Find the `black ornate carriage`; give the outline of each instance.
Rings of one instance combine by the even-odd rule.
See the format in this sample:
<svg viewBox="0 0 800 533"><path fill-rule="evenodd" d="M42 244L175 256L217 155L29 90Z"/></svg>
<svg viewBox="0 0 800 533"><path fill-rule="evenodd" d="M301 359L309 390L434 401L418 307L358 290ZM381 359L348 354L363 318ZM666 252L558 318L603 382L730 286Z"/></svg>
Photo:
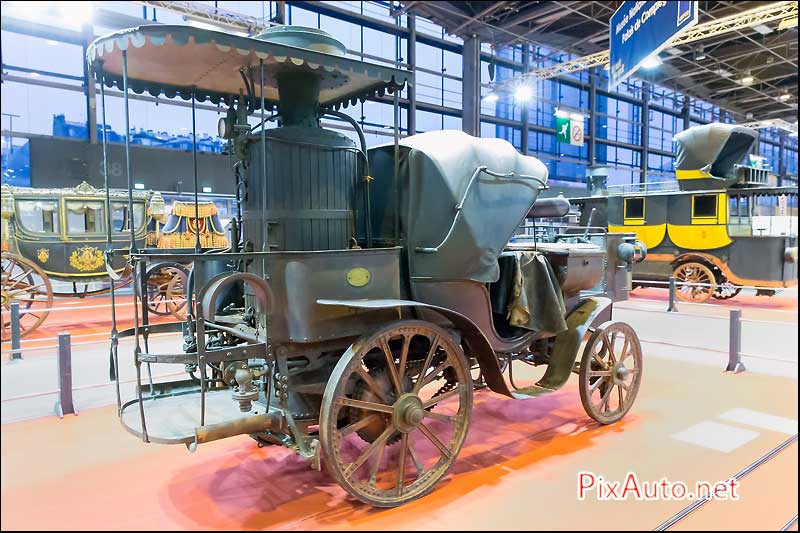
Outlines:
<svg viewBox="0 0 800 533"><path fill-rule="evenodd" d="M23 337L31 333L45 321L55 298L96 296L110 291L110 277L116 279L118 288L131 282L125 257L115 257L110 265L103 256L109 244L114 247L129 246L132 238L137 249L167 249L192 251L198 228L201 242L211 248L226 248L228 244L213 201L199 202L195 219L194 203L175 201L168 213L161 193L136 190L129 196L127 191L96 189L84 181L76 187L54 189L2 186L2 277L0 281L3 313L2 336L4 340L10 337L10 308L13 301L20 304L20 333ZM170 315L180 319L185 318L185 288L189 272L186 266L169 260L151 264L143 280L150 311L157 315ZM129 212L133 213L133 234L131 230Z"/></svg>
<svg viewBox="0 0 800 533"><path fill-rule="evenodd" d="M98 283L108 281L108 267L120 275L127 264L123 257L117 257L109 266L103 256L108 241L118 246L129 244L131 237L129 228L132 211L135 230L133 237L140 246L144 244L148 194L143 191L133 193L130 211L127 191L96 189L85 182L75 187L60 189L42 189L2 185L2 278L3 338L7 337L10 326L10 307L12 302L19 302L21 311L20 328L23 336L33 331L45 320L55 297L73 296L82 297L109 291L107 286L98 287ZM65 282L54 287L50 279Z"/></svg>
<svg viewBox="0 0 800 533"><path fill-rule="evenodd" d="M603 424L619 421L630 409L641 383L642 355L637 335L627 324L611 321L612 300L628 297L631 264L643 256L632 234L610 234L599 228L560 233L553 241L507 242L524 218L564 215L566 201L536 201L547 180L546 167L535 158L520 155L506 140L474 138L452 130L398 138L399 92L414 79L409 72L346 58L344 46L319 29L274 27L253 39L182 26L143 26L101 38L88 49L89 66L101 82L136 91L217 102L228 107L219 129L238 161L234 168L240 209L233 221L231 247L220 253L197 244L193 253L164 255L134 250L111 250L108 255L127 254L138 277L144 275L150 262L168 259L192 265L186 321L149 325L147 295L139 292L141 316L133 328L112 336L111 354L115 372L118 367L118 338L133 337L138 383L136 398L118 405L124 427L146 442L197 444L246 433L261 443L289 446L321 469L323 463L342 487L359 500L378 506L395 506L425 495L447 471L464 443L470 419L474 384L520 400L557 391L573 373L579 374L582 403L591 417ZM360 125L336 108L391 93L395 112L394 142L367 150ZM181 382L141 384L142 365L183 364L189 376ZM518 388L502 374L516 362L547 366L537 383ZM183 347L165 354L149 350L149 335L169 331L182 334ZM348 121L359 135L360 146L343 135L319 126L324 114Z"/></svg>

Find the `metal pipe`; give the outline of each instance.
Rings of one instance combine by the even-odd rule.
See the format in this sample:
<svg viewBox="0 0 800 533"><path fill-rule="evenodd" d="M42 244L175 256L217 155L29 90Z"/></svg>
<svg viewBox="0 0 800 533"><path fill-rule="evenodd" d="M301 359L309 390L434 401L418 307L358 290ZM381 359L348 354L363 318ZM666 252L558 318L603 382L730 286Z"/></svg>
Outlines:
<svg viewBox="0 0 800 533"><path fill-rule="evenodd" d="M365 163L365 172L363 177L365 198L365 227L366 247L371 249L372 243L371 208L370 185L372 178L365 136L363 130L360 125L355 119L348 115L332 109L324 109L323 114L336 117L350 124L355 130L358 136Z"/></svg>
<svg viewBox="0 0 800 533"><path fill-rule="evenodd" d="M192 145L193 167L194 192L195 214L195 232L196 236L195 243L195 252L199 254L201 250L200 235L200 222L199 218L198 191L197 151L196 130L196 110L195 106L196 100L194 87L192 87L191 97L192 103L192 119L193 141Z"/></svg>
<svg viewBox="0 0 800 533"><path fill-rule="evenodd" d="M255 433L269 430L280 425L283 415L281 411L274 411L257 415L247 416L229 421L195 428L195 441L187 446L193 452L197 444L205 443L238 435Z"/></svg>

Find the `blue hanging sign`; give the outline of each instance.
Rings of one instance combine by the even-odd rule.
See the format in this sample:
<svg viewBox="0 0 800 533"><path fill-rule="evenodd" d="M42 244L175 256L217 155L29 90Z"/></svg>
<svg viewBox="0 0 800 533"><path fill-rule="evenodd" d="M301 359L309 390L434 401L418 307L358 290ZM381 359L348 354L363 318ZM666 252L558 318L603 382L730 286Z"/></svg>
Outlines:
<svg viewBox="0 0 800 533"><path fill-rule="evenodd" d="M667 47L674 38L698 22L698 1L624 1L610 18L610 76L609 86L612 90L620 83L636 72L645 59Z"/></svg>

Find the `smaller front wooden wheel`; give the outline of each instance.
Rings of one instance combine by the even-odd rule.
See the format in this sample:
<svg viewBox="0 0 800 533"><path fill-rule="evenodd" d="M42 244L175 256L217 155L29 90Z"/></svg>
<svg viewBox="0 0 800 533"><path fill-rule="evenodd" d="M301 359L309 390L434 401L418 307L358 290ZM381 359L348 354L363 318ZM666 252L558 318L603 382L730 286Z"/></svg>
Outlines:
<svg viewBox="0 0 800 533"><path fill-rule="evenodd" d="M693 262L689 262L681 265L676 268L673 274L676 280L677 298L683 301L697 303L701 303L706 301L713 295L716 290L716 282L715 277L710 268L701 263Z"/></svg>
<svg viewBox="0 0 800 533"><path fill-rule="evenodd" d="M362 502L379 507L395 507L427 494L446 473L460 451L466 436L471 413L473 385L465 355L444 329L424 321L406 320L391 324L355 342L339 360L330 377L323 396L319 423L321 444L326 466L338 483L350 494Z"/></svg>
<svg viewBox="0 0 800 533"><path fill-rule="evenodd" d="M602 424L611 424L623 418L631 408L637 396L642 376L642 351L638 337L633 328L624 322L609 322L600 325L591 335L585 347L580 365L579 376L579 388L581 401L586 412L591 418Z"/></svg>

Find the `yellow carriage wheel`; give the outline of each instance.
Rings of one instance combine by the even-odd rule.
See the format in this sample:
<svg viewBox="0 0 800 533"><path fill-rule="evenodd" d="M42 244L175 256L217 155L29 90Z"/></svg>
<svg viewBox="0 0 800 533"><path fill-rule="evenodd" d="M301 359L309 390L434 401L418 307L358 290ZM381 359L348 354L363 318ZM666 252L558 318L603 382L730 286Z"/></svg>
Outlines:
<svg viewBox="0 0 800 533"><path fill-rule="evenodd" d="M695 262L689 262L680 265L674 270L673 275L676 281L678 299L688 302L699 303L705 302L713 295L716 290L716 282L714 274L709 267L701 263Z"/></svg>
<svg viewBox="0 0 800 533"><path fill-rule="evenodd" d="M0 259L2 271L0 275L0 303L2 307L2 340L9 340L11 336L11 304L15 302L19 303L20 315L20 333L23 338L39 327L46 318L53 301L53 290L47 274L35 263L19 255L7 252L1 252Z"/></svg>

